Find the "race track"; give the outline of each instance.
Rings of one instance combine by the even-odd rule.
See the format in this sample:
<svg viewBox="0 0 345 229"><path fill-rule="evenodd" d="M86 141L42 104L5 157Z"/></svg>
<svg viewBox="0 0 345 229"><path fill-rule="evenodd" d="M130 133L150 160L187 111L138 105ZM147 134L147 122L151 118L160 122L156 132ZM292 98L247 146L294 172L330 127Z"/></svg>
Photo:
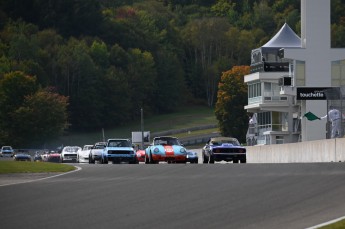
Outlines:
<svg viewBox="0 0 345 229"><path fill-rule="evenodd" d="M82 170L64 175L28 183L0 186L0 220L2 229L17 228L83 229L96 228L211 228L263 228L267 229L286 228L306 228L343 216L345 211L345 163L277 164L217 164L168 164L150 165L142 164L136 165L120 164L116 165L86 164L77 164Z"/></svg>

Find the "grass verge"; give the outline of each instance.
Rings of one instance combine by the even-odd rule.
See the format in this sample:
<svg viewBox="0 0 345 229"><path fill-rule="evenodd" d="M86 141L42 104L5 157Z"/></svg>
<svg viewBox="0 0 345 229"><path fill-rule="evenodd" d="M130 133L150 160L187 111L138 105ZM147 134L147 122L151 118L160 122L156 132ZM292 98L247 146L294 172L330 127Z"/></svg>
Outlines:
<svg viewBox="0 0 345 229"><path fill-rule="evenodd" d="M43 162L32 162L10 161L0 161L0 174L17 173L39 173L60 172L66 172L70 171L75 170L75 167L70 165L57 163Z"/></svg>
<svg viewBox="0 0 345 229"><path fill-rule="evenodd" d="M345 227L345 220L341 220L341 221L328 225L321 227L319 228L322 229L344 229Z"/></svg>

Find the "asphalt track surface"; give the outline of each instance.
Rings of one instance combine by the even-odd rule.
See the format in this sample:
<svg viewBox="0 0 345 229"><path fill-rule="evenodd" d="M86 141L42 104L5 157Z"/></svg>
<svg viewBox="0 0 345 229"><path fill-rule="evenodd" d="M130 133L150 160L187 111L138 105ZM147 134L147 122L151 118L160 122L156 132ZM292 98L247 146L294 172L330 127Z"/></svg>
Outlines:
<svg viewBox="0 0 345 229"><path fill-rule="evenodd" d="M121 164L117 165L85 164L76 164L82 170L46 179L40 174L33 183L28 179L23 183L4 185L7 181L3 179L0 188L0 227L3 229L16 228L82 229L95 228L200 228L262 228L266 229L289 228L306 228L344 216L345 211L345 163L253 164L167 164L149 165L143 164L135 165Z"/></svg>

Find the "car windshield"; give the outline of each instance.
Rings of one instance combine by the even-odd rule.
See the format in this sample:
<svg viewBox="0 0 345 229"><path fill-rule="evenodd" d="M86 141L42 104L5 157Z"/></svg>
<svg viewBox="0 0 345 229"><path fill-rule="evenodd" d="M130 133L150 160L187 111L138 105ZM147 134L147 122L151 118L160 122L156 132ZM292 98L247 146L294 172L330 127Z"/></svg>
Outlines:
<svg viewBox="0 0 345 229"><path fill-rule="evenodd" d="M211 144L214 145L230 144L235 145L233 146L238 146L240 145L238 141L236 140L227 139L223 139L221 140L217 140L211 141Z"/></svg>
<svg viewBox="0 0 345 229"><path fill-rule="evenodd" d="M10 147L3 147L3 150L12 150L12 148Z"/></svg>
<svg viewBox="0 0 345 229"><path fill-rule="evenodd" d="M129 141L127 140L110 140L108 144L109 147L129 147L131 146Z"/></svg>
<svg viewBox="0 0 345 229"><path fill-rule="evenodd" d="M67 152L77 152L79 149L79 147L69 147L64 150Z"/></svg>
<svg viewBox="0 0 345 229"><path fill-rule="evenodd" d="M156 138L154 141L154 145L180 145L179 141L175 138Z"/></svg>

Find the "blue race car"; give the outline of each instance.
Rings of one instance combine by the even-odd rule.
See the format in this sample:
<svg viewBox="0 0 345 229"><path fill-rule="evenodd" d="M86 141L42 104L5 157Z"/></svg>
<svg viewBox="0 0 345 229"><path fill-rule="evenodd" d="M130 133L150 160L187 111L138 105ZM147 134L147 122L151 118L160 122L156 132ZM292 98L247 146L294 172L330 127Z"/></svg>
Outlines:
<svg viewBox="0 0 345 229"><path fill-rule="evenodd" d="M18 150L18 154L17 152L13 157L13 160L16 161L32 161L32 159L28 152L25 150Z"/></svg>
<svg viewBox="0 0 345 229"><path fill-rule="evenodd" d="M101 160L101 164L108 164L108 161L112 161L113 164L118 163L126 162L127 163L134 164L138 164L139 162L137 159L134 148L133 148L130 140L128 139L108 139L107 143L103 151L102 152Z"/></svg>
<svg viewBox="0 0 345 229"><path fill-rule="evenodd" d="M153 143L148 147L145 150L145 164L157 164L162 161L162 162L175 163L186 163L187 161L186 156L187 152L185 148L180 144L179 140L175 137L166 136L162 136L160 137L156 137L153 139Z"/></svg>
<svg viewBox="0 0 345 229"><path fill-rule="evenodd" d="M186 158L188 163L189 161L192 165L192 163L196 163L197 165L198 161L198 154L196 152L192 151L187 151Z"/></svg>
<svg viewBox="0 0 345 229"><path fill-rule="evenodd" d="M246 148L240 145L239 141L235 138L229 137L217 137L209 139L209 140L204 147L203 146L202 153L203 163L213 163L216 161L223 161L236 163L240 162L242 163L246 163Z"/></svg>

